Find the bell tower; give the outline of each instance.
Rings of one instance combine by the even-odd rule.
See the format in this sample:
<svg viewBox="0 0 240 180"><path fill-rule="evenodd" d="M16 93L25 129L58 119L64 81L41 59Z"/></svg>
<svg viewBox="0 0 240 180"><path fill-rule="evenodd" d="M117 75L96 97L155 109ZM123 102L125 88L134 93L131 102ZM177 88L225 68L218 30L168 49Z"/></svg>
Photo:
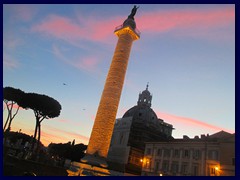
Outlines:
<svg viewBox="0 0 240 180"><path fill-rule="evenodd" d="M148 90L149 85L147 83L146 89L147 90L145 90L140 93L139 94L138 103L137 101L138 106L142 105L151 107L152 96Z"/></svg>

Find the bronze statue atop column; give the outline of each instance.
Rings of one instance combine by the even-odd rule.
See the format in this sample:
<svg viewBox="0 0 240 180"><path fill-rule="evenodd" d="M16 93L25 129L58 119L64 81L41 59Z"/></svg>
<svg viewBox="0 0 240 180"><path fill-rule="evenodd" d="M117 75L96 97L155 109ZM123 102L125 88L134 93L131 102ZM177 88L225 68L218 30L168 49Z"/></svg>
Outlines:
<svg viewBox="0 0 240 180"><path fill-rule="evenodd" d="M131 14L127 17L133 19L134 19L135 13L136 15L137 10L139 7L138 5L138 8L135 4L133 8L131 11Z"/></svg>

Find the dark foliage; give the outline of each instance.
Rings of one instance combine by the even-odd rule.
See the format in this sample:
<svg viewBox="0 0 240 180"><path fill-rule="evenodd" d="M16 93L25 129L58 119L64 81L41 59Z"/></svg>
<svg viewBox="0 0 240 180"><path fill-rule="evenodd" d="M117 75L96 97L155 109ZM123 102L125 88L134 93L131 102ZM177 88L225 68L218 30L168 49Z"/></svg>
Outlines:
<svg viewBox="0 0 240 180"><path fill-rule="evenodd" d="M36 123L34 135L33 139L34 141L31 149L33 150L36 137L38 136L37 140L38 141L36 151L38 151L38 143L40 142L41 132L41 122L45 119L53 118L58 116L60 115L61 107L60 103L54 99L46 95L39 94L33 93L25 93L24 96L24 101L22 101L21 106L22 107L26 109L32 109L34 112L36 120ZM38 135L37 134L38 131Z"/></svg>
<svg viewBox="0 0 240 180"><path fill-rule="evenodd" d="M22 90L13 88L11 87L6 87L4 88L3 89L3 100L5 100L15 102L18 104L21 103L21 102L23 98L24 92Z"/></svg>
<svg viewBox="0 0 240 180"><path fill-rule="evenodd" d="M23 145L27 142L31 142L32 140L32 136L28 135L23 133L10 131L11 132L3 132L5 133L3 134L8 133L8 138L10 141L10 142L14 144L15 143L19 140L22 139L22 145ZM40 146L44 147L44 146L40 141Z"/></svg>
<svg viewBox="0 0 240 180"><path fill-rule="evenodd" d="M33 93L26 93L24 96L24 102L23 100L21 106L26 109L30 108L31 109L34 111L39 113L39 117L40 116L48 118L52 118L56 117L60 115L61 107L61 106L58 101L46 95L39 94Z"/></svg>
<svg viewBox="0 0 240 180"><path fill-rule="evenodd" d="M54 155L52 156L57 156L61 158L65 158L70 159L73 161L75 161L79 162L82 157L83 157L85 153L84 152L87 148L87 146L81 143L82 144L73 145L72 146L70 142L68 143L61 144L63 143L56 144L54 143L49 144L48 148L49 152L49 154Z"/></svg>
<svg viewBox="0 0 240 180"><path fill-rule="evenodd" d="M12 121L17 114L19 109L20 103L21 105L24 100L24 94L25 94L22 90L13 88L11 87L7 87L3 88L3 100L6 105L7 111L8 111L8 115L3 129L4 131L8 124L8 126L7 130L10 131ZM17 107L17 108L15 112L13 112L13 107L16 103Z"/></svg>

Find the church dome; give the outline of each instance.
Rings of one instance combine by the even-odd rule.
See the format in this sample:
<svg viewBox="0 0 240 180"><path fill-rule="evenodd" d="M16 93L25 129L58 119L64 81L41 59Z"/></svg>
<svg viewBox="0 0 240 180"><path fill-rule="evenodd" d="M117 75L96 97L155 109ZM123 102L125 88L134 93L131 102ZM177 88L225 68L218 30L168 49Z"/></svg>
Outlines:
<svg viewBox="0 0 240 180"><path fill-rule="evenodd" d="M129 117L133 117L133 119L145 120L149 121L154 119L154 120L158 119L156 113L148 106L142 106L136 105L138 106L135 106L129 109L123 116L123 118Z"/></svg>
<svg viewBox="0 0 240 180"><path fill-rule="evenodd" d="M129 109L123 116L123 118L130 117L134 117L132 118L140 121L143 120L147 121L154 120L158 119L156 114L151 107L151 104L152 96L148 90L148 84L146 88L146 89L139 94L139 98L137 103L138 103L137 105Z"/></svg>

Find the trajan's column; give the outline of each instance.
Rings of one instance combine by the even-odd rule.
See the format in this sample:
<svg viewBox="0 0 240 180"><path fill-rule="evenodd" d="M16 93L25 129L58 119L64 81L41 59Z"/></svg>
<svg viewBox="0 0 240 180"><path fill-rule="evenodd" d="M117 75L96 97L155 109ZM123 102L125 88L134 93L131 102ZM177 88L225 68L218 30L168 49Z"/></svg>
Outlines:
<svg viewBox="0 0 240 180"><path fill-rule="evenodd" d="M115 121L119 103L123 85L128 63L130 53L133 41L140 38L140 32L136 28L136 24L134 20L134 16L138 8L135 5L131 12L131 13L121 26L117 27L114 32L119 38L117 43L108 74L106 80L100 101L94 124L92 130L87 150L85 157L81 159L81 161L89 164L93 164L104 167L107 167L107 164L105 160L107 157L111 139Z"/></svg>

